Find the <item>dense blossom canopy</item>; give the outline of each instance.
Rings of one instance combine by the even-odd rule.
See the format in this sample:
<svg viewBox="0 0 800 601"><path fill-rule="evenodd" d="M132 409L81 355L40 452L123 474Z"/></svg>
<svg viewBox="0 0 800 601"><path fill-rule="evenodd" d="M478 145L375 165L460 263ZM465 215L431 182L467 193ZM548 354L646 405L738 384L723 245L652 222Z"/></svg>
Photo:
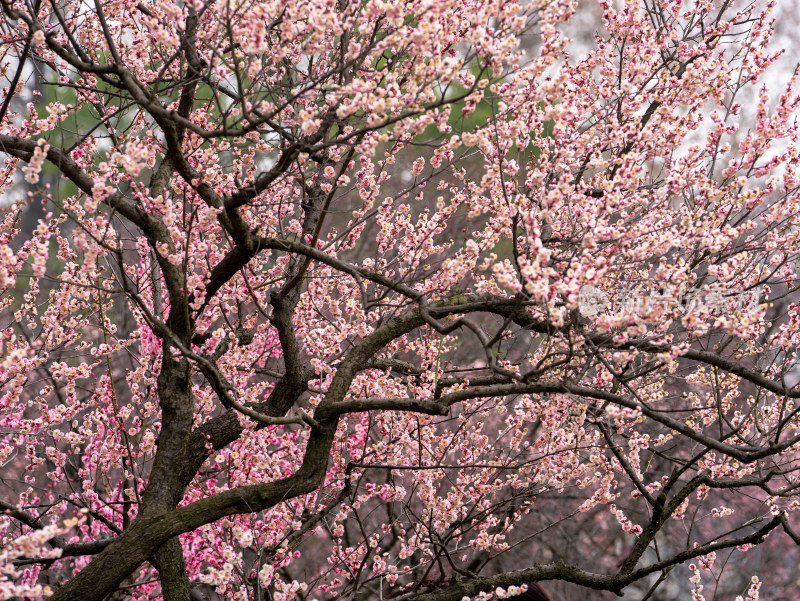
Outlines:
<svg viewBox="0 0 800 601"><path fill-rule="evenodd" d="M800 428L798 256L800 221L796 82L769 94L761 77L777 58L769 49L772 4L708 0L505 0L0 0L1 153L0 305L0 598L176 600L480 599L512 597L533 581L586 599L632 590L634 598L756 599L764 579L777 599L794 599L795 583L783 570L800 540ZM597 13L594 37L574 46L566 34L577 9Z"/></svg>

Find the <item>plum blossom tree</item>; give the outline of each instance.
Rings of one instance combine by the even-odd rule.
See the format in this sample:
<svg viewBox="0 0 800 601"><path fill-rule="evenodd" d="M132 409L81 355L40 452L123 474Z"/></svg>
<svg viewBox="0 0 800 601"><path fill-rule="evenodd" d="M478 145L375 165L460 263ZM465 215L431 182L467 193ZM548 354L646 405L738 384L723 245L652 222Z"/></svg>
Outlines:
<svg viewBox="0 0 800 601"><path fill-rule="evenodd" d="M777 96L759 82L776 57L769 49L771 3L699 0L600 0L597 32L587 52L577 52L563 31L577 9L574 0L108 0L1 0L4 91L0 112L3 208L0 253L1 598L100 601L104 599L389 599L437 601L510 597L539 581L597 597L634 590L639 598L757 598L764 579L776 599L790 598L796 584L779 568L794 552L800 493L798 242L800 229L795 79ZM20 212L33 202L47 210L34 232L20 231ZM755 574L761 556L773 566ZM35 73L42 89L25 86Z"/></svg>

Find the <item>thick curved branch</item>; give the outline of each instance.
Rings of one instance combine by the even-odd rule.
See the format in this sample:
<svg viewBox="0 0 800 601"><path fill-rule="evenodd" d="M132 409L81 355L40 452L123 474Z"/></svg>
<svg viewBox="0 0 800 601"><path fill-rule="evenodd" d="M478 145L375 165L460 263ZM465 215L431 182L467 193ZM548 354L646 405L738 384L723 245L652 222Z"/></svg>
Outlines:
<svg viewBox="0 0 800 601"><path fill-rule="evenodd" d="M757 544L763 542L767 535L782 523L781 517L777 516L750 534L739 537L697 546L655 563L626 574L622 573L608 575L589 572L573 566L560 563L535 566L527 569L476 579L468 582L458 581L443 590L419 594L413 593L399 597L398 601L459 601L464 597L470 597L502 587L517 586L533 582L548 580L560 580L595 590L605 590L620 594L625 587L636 581L668 568L710 553L747 544Z"/></svg>
<svg viewBox="0 0 800 601"><path fill-rule="evenodd" d="M50 147L47 152L47 160L59 169L61 173L78 187L84 193L91 196L94 186L94 180L87 175L74 160L61 149L54 147ZM154 218L139 208L136 204L121 193L117 192L103 199L103 203L130 221L145 232L151 231L157 226ZM38 145L36 141L3 134L0 134L0 151L25 161L29 161Z"/></svg>
<svg viewBox="0 0 800 601"><path fill-rule="evenodd" d="M174 537L229 515L261 511L289 499L314 491L322 481L326 472L337 421L324 423L319 430L312 430L301 467L290 477L273 482L234 488L179 508L156 515L141 515L85 568L50 597L54 601L70 601L78 598L84 601L100 601L116 589L123 579L135 570L166 542Z"/></svg>

